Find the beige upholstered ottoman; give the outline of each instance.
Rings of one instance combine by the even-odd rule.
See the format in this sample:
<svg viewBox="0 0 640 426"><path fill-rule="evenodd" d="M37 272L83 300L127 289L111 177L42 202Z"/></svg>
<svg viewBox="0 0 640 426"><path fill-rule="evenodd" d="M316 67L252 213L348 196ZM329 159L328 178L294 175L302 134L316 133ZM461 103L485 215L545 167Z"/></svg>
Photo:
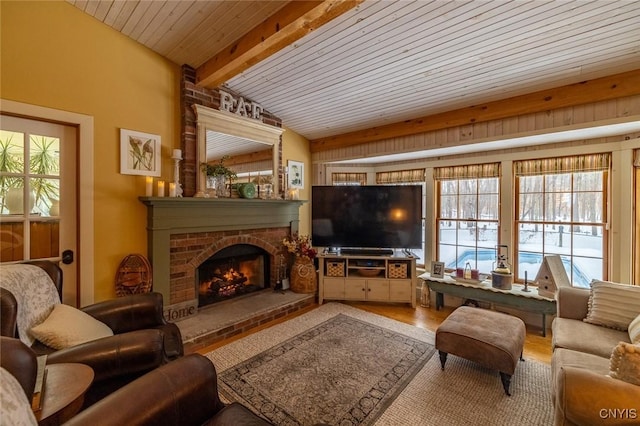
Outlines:
<svg viewBox="0 0 640 426"><path fill-rule="evenodd" d="M509 390L511 378L515 371L518 361L522 359L522 352L526 333L524 322L519 318L506 314L494 311L472 307L462 306L453 311L442 323L436 331L436 348L439 352L442 369L444 370L447 354L452 354L477 363L487 368L499 371L505 393L510 396Z"/></svg>

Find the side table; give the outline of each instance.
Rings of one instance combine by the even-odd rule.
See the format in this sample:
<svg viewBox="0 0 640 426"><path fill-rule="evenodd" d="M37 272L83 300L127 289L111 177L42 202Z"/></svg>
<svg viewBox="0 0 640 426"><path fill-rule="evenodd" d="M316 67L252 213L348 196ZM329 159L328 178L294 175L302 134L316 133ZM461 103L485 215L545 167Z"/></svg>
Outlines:
<svg viewBox="0 0 640 426"><path fill-rule="evenodd" d="M44 383L44 392L40 410L34 412L36 418L40 426L47 425L60 425L78 413L82 407L85 393L93 381L94 375L92 368L83 364L75 363L62 363L58 364L51 364L46 366L46 377Z"/></svg>

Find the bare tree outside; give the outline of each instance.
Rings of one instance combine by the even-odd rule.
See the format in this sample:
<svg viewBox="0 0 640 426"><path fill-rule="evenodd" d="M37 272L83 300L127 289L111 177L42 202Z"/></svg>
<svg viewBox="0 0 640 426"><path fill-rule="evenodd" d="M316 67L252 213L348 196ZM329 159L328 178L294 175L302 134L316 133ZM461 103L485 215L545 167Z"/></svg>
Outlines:
<svg viewBox="0 0 640 426"><path fill-rule="evenodd" d="M515 268L518 278L522 279L526 270L533 277L537 271L532 271L529 261L533 258L542 260L545 255L556 254L561 256L569 277L574 285L587 288L591 279L601 279L605 276L604 271L605 236L605 191L606 171L587 172L560 173L532 176L517 177L518 203L518 226Z"/></svg>
<svg viewBox="0 0 640 426"><path fill-rule="evenodd" d="M493 257L494 249L498 242L499 196L499 178L488 178L447 180L439 181L440 188L439 207L439 215L437 219L438 239L438 260L444 262L447 269L463 267L468 261L473 269L479 269L483 272L490 272L490 268L486 263L487 251Z"/></svg>

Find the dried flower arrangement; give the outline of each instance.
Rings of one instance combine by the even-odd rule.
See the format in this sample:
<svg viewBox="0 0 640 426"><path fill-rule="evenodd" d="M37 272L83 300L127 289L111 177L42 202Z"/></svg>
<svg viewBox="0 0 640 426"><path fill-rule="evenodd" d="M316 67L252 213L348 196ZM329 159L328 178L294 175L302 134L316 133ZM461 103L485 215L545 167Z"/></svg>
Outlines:
<svg viewBox="0 0 640 426"><path fill-rule="evenodd" d="M299 257L310 259L310 260L316 258L317 252L312 246L309 235L300 235L297 233L295 233L289 237L283 239L283 244L286 248L289 253L292 253Z"/></svg>

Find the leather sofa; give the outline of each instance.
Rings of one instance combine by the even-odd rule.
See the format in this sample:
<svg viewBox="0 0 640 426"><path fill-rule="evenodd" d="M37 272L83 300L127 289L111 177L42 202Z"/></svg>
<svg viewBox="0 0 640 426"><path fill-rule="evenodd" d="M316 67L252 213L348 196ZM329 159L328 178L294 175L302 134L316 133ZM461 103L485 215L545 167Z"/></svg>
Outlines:
<svg viewBox="0 0 640 426"><path fill-rule="evenodd" d="M113 331L114 335L56 351L37 341L31 348L38 355L47 354L47 364L75 362L86 364L94 370L95 375L94 382L85 396L85 406L89 405L144 374L183 355L182 337L178 328L174 323L167 323L163 316L163 299L161 293L145 293L108 300L79 309L105 324ZM16 325L18 308L16 299L10 291L3 288L0 291L0 305L1 335L9 337L19 337ZM60 269L54 262L40 261L31 263L44 269L53 280L60 295L62 292L62 274Z"/></svg>
<svg viewBox="0 0 640 426"><path fill-rule="evenodd" d="M589 323L583 321L588 315L590 290L586 289L567 287L560 287L556 296L557 304L557 315L552 324L553 338L552 342L553 350L551 365L552 383L552 395L555 413L555 425L640 424L640 386L610 377L610 359L614 348L620 342L630 343L630 333Z"/></svg>
<svg viewBox="0 0 640 426"><path fill-rule="evenodd" d="M210 360L199 354L190 354L144 375L89 407L64 424L70 426L80 426L98 424L102 426L112 426L169 425L266 426L271 424L254 413L246 407L236 402L226 405L219 398L217 386L217 375L215 367Z"/></svg>

